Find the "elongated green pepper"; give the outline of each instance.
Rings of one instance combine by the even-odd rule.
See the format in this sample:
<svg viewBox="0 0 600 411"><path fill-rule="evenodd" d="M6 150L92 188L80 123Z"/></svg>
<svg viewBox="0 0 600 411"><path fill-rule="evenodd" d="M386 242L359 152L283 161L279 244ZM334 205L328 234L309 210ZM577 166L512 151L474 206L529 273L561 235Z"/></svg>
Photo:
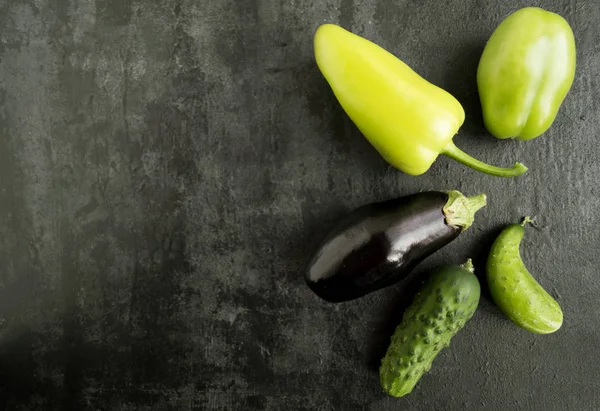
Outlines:
<svg viewBox="0 0 600 411"><path fill-rule="evenodd" d="M485 126L491 134L500 139L512 138L528 140L538 137L550 128L574 80L576 64L576 47L573 33L567 21L559 15L536 7L527 7L514 12L503 21L492 34L485 47L478 66L477 79Z"/></svg>
<svg viewBox="0 0 600 411"><path fill-rule="evenodd" d="M327 24L320 26L315 35L314 44L317 64L344 110L362 133L386 161L398 169L410 175L421 175L427 171L441 153L477 170L492 175L507 177L523 174L528 169L518 162L511 168L494 167L475 159L456 147L452 140L466 119L463 107L451 94L427 81L394 55L370 41L335 25Z"/></svg>

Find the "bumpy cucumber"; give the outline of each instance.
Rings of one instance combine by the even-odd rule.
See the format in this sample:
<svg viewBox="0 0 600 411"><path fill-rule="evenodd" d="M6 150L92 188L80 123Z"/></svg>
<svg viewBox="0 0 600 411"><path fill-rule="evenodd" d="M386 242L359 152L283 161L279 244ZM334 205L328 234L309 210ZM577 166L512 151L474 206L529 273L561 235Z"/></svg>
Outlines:
<svg viewBox="0 0 600 411"><path fill-rule="evenodd" d="M385 356L380 367L380 383L386 393L395 397L401 397L410 393L423 375L429 371L434 360L441 350L449 345L451 339L473 315L478 307L480 296L480 284L473 272L473 263L469 260L461 266L448 265L435 272L417 294L411 305L404 314L401 324L396 328Z"/></svg>
<svg viewBox="0 0 600 411"><path fill-rule="evenodd" d="M532 221L527 217L522 224L510 224L500 233L491 248L487 263L486 272L489 289L495 303L506 316L517 325L524 329L537 334L551 334L561 328L563 321L563 313L559 304L535 279L529 272L523 262L520 255L520 245L525 233L524 225Z"/></svg>

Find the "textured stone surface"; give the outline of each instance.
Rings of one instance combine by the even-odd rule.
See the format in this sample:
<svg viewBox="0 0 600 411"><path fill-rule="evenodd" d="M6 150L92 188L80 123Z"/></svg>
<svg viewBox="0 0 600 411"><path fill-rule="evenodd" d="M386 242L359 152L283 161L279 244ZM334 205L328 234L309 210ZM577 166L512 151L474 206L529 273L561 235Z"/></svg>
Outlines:
<svg viewBox="0 0 600 411"><path fill-rule="evenodd" d="M506 14L531 2L512 0L319 0L0 0L0 401L2 410L476 410L597 410L600 406L600 342L599 211L598 80L600 73L600 7L595 0L532 2L563 14L573 26L578 44L578 76L553 128L545 136L527 143L494 140L483 128L475 83L475 67L487 37ZM343 212L361 204L421 190L451 188L489 195L489 204L469 231L421 265L416 276L444 262L461 262L471 255L481 267L490 243L501 227L528 214L537 215L537 228L528 230L522 251L526 264L565 309L565 326L553 336L536 336L516 328L484 297L479 310L409 397L399 400L384 396L378 384L377 364L411 294L399 285L347 304L332 305L319 301L302 282L302 268L317 241ZM451 91L465 105L467 120L455 142L471 154L502 166L520 160L531 168L527 175L513 180L484 176L441 157L424 177L410 177L393 170L375 153L341 111L313 62L312 36L318 24L336 22L388 48L431 81Z"/></svg>

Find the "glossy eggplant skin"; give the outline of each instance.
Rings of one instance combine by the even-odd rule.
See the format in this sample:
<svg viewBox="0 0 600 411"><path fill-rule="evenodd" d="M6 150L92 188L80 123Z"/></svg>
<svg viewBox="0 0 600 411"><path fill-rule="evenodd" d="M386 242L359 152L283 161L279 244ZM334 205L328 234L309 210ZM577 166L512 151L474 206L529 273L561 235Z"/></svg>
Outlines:
<svg viewBox="0 0 600 411"><path fill-rule="evenodd" d="M306 272L305 279L309 287L319 296L328 302L340 302L352 300L396 283L406 278L415 267L427 257L452 241L463 231L463 227L448 225L443 210L449 198L447 193L430 191L410 195L364 206L353 211L337 225L322 242L309 264Z"/></svg>

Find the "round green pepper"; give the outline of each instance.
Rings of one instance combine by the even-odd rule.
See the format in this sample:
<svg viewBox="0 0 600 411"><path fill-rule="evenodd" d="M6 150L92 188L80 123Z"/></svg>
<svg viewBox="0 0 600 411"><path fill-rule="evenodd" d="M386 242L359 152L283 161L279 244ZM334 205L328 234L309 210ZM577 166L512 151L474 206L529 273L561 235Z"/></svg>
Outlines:
<svg viewBox="0 0 600 411"><path fill-rule="evenodd" d="M477 71L477 80L485 126L490 133L500 139L513 138L528 140L538 137L549 129L573 83L576 66L576 48L573 32L567 21L558 14L535 7L527 7L512 13L498 26L489 39L482 54Z"/></svg>

